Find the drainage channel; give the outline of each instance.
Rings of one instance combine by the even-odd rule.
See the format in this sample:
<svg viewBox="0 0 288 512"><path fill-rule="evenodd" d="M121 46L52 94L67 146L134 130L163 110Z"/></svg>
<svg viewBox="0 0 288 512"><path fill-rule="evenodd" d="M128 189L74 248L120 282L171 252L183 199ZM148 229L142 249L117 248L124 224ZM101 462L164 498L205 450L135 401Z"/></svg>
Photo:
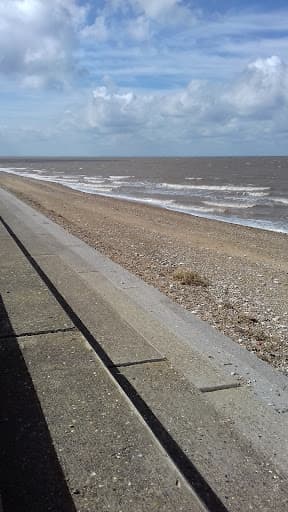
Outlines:
<svg viewBox="0 0 288 512"><path fill-rule="evenodd" d="M0 217L1 222L39 276L53 295L59 304L67 314L74 325L83 335L106 367L110 374L120 386L130 401L134 406L142 417L149 429L156 438L197 497L205 508L207 512L229 512L225 505L218 496L205 478L173 438L139 394L130 382L118 369L121 365L116 366L100 344L81 320L52 282L4 219Z"/></svg>

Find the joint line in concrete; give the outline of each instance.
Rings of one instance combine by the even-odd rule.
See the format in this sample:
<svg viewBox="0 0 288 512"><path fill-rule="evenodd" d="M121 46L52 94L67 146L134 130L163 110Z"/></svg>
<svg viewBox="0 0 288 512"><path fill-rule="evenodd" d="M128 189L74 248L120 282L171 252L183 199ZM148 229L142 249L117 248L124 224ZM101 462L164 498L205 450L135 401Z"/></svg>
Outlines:
<svg viewBox="0 0 288 512"><path fill-rule="evenodd" d="M4 335L0 335L0 339L19 338L36 336L40 335L53 334L71 332L76 331L76 327L74 326L75 327L65 328L54 329L48 330L44 330L24 332L19 334L16 333Z"/></svg>
<svg viewBox="0 0 288 512"><path fill-rule="evenodd" d="M145 360L129 362L121 363L116 363L111 366L108 367L110 368L117 368L133 366L147 364L153 363L157 363L167 361L167 357L163 357L161 358L147 359Z"/></svg>
<svg viewBox="0 0 288 512"><path fill-rule="evenodd" d="M238 388L242 385L241 384L240 382L235 382L237 383L226 384L211 386L204 386L197 389L203 393L207 393L225 390L231 389Z"/></svg>

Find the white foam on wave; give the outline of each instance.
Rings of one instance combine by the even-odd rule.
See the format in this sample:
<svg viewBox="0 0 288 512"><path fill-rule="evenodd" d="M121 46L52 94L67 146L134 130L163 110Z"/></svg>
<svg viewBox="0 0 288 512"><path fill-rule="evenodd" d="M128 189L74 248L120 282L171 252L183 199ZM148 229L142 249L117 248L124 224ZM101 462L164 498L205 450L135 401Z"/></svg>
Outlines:
<svg viewBox="0 0 288 512"><path fill-rule="evenodd" d="M26 170L26 168L16 168L4 167L0 167L0 172L3 172L16 174L15 170Z"/></svg>
<svg viewBox="0 0 288 512"><path fill-rule="evenodd" d="M259 219L243 219L237 216L233 216L225 217L223 215L222 217L218 209L218 215L215 210L212 212L207 212L185 209L184 210L183 205L179 205L179 209L176 204L172 207L168 207L167 209L172 209L173 211L177 211L181 213L185 213L196 217L205 218L212 220L216 220L224 223L240 225L268 231L276 232L284 234L288 234L288 229L287 224L280 222L273 222L269 220Z"/></svg>
<svg viewBox="0 0 288 512"><path fill-rule="evenodd" d="M267 197L270 193L270 191L271 189L267 187L268 191L251 191L247 192L247 195L253 197Z"/></svg>
<svg viewBox="0 0 288 512"><path fill-rule="evenodd" d="M108 195L108 193L113 191L113 187L112 186L104 185L95 185L82 183L78 183L76 184L72 184L74 185L69 187L75 190L86 193L104 195ZM109 194L110 197L113 194ZM114 193L113 198L115 195Z"/></svg>
<svg viewBox="0 0 288 512"><path fill-rule="evenodd" d="M157 185L159 188L163 188L177 190L199 190L216 191L239 192L260 192L269 191L271 187L261 187L247 186L225 185L188 185L176 184L166 183L162 183Z"/></svg>
<svg viewBox="0 0 288 512"><path fill-rule="evenodd" d="M71 177L73 176L61 176L61 178L60 178L63 182L68 183L78 183L79 181L79 177L77 176ZM54 177L50 175L50 176L47 177L52 178Z"/></svg>
<svg viewBox="0 0 288 512"><path fill-rule="evenodd" d="M220 202L207 201L203 201L204 204L222 208L232 208L241 209L252 208L257 205L257 203L253 203L235 202L224 202L218 201Z"/></svg>
<svg viewBox="0 0 288 512"><path fill-rule="evenodd" d="M32 178L38 180L43 180L44 178L41 174L41 178L38 173L35 174L33 170L32 172L26 168L2 167L0 168L0 172L4 172L8 174L11 174L19 176L24 177Z"/></svg>
<svg viewBox="0 0 288 512"><path fill-rule="evenodd" d="M80 176L83 177L85 181L86 182L90 182L92 183L97 182L95 183L100 182L104 182L104 178L102 176L98 176L90 177L83 175Z"/></svg>
<svg viewBox="0 0 288 512"><path fill-rule="evenodd" d="M74 178L70 176L48 175L44 175L38 171L33 169L33 170L25 168L21 169L19 168L10 168L0 168L0 171L10 174L33 179L40 181L51 182L68 186L73 183L78 181L78 177Z"/></svg>
<svg viewBox="0 0 288 512"><path fill-rule="evenodd" d="M269 199L274 202L277 203L285 205L288 205L288 198L280 197L270 197Z"/></svg>
<svg viewBox="0 0 288 512"><path fill-rule="evenodd" d="M112 175L108 177L108 179L113 181L114 180L121 180L119 181L127 179L134 178L134 176L124 175Z"/></svg>
<svg viewBox="0 0 288 512"><path fill-rule="evenodd" d="M137 198L132 196L122 195L118 195L114 197L116 197L121 199L125 199L131 201L139 203L150 204L148 205L156 206L164 208L168 208L175 202L172 200L162 200L154 199L149 197L145 197Z"/></svg>
<svg viewBox="0 0 288 512"><path fill-rule="evenodd" d="M110 183L106 185L98 183L82 183L75 178L71 180L71 177L58 175L61 173L46 176L28 171L27 173L27 168L5 168L1 167L0 171L34 179L40 181L54 182L82 192L127 200L139 203L144 203L160 207L166 209L176 211L194 216L217 220L227 223L254 227L266 230L288 234L288 229L287 224L280 221L276 221L253 219L243 219L237 216L232 216L226 217L220 214L227 212L222 202L221 207L215 205L214 208L211 203L205 207L201 206L188 206L178 203L173 200L160 200L149 197L144 197L140 198L127 195L121 195L117 193L117 189L121 186L121 183L117 185ZM194 185L187 188L195 188L201 190L222 190L247 192L249 196L252 195L265 195L269 194L270 187L255 187L249 186L245 187L231 186L200 186ZM180 187L175 184L162 184L162 186L169 185L177 189ZM272 198L284 201L287 205L286 198Z"/></svg>
<svg viewBox="0 0 288 512"><path fill-rule="evenodd" d="M217 206L217 207L202 206L194 205L189 206L174 202L173 207L175 210L193 214L194 213L225 213L225 208Z"/></svg>
<svg viewBox="0 0 288 512"><path fill-rule="evenodd" d="M191 180L200 181L204 179L203 177L186 177L185 180Z"/></svg>
<svg viewBox="0 0 288 512"><path fill-rule="evenodd" d="M115 184L105 182L103 179L102 181L96 182L91 182L87 183L84 181L78 181L74 183L73 184L73 189L85 192L86 193L95 193L100 192L111 191L120 187L118 186L113 185ZM64 182L63 185L66 185L66 182Z"/></svg>

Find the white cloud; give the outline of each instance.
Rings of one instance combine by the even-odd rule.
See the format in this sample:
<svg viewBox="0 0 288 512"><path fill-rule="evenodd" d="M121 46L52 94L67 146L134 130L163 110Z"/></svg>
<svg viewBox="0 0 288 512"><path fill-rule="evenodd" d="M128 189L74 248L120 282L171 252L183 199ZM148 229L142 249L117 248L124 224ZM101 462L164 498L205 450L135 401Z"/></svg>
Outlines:
<svg viewBox="0 0 288 512"><path fill-rule="evenodd" d="M181 0L128 0L132 8L135 12L145 16L146 18L164 26L164 28L171 26L181 25L184 26L191 26L198 17L199 11L193 8L187 3Z"/></svg>
<svg viewBox="0 0 288 512"><path fill-rule="evenodd" d="M136 18L132 20L130 20L127 24L126 31L127 29L127 34L133 39L140 42L143 41L150 39L151 35L151 29L149 20L145 17L145 16L141 15Z"/></svg>
<svg viewBox="0 0 288 512"><path fill-rule="evenodd" d="M131 5L136 9L138 9L145 13L145 15L153 19L158 18L174 10L179 7L179 0L130 0Z"/></svg>
<svg viewBox="0 0 288 512"><path fill-rule="evenodd" d="M169 27L181 24L185 26L195 20L195 11L189 7L181 0L106 0L104 10L105 16L113 18L113 16L119 14L123 21L126 19L126 24L129 28L130 23L139 24L140 21L142 25L146 22L153 22L161 31L161 26L166 29ZM117 21L119 24L119 16L118 17Z"/></svg>
<svg viewBox="0 0 288 512"><path fill-rule="evenodd" d="M247 67L232 83L228 83L217 86L206 81L193 80L183 89L163 93L155 92L150 94L106 87L99 87L94 90L92 99L88 107L87 124L98 133L112 133L116 134L133 133L134 137L157 137L175 141L179 136L183 137L188 141L190 137L224 137L234 135L253 137L257 133L276 133L278 124L283 128L283 122L288 129L288 118L283 117L283 111L288 112L288 67L276 56L265 59L258 59L250 63Z"/></svg>
<svg viewBox="0 0 288 512"><path fill-rule="evenodd" d="M248 65L248 67L242 75L240 79L226 96L227 100L236 111L241 115L253 115L260 114L262 117L267 116L271 117L271 108L275 111L285 105L287 106L288 98L288 69L278 56L274 56L264 59L258 59Z"/></svg>
<svg viewBox="0 0 288 512"><path fill-rule="evenodd" d="M72 49L75 42L77 29L85 19L87 8L78 6L75 0L17 0L0 0L0 73L7 75L18 75L23 82L36 85L50 82L65 81L71 65L72 55Z"/></svg>
<svg viewBox="0 0 288 512"><path fill-rule="evenodd" d="M149 115L149 109L155 100L154 96L143 95L138 95L130 91L129 92L109 90L107 86L96 88L93 92L93 97L88 109L88 115L87 119L90 126L104 132L107 131L130 131L134 129L136 124L140 127L147 123Z"/></svg>
<svg viewBox="0 0 288 512"><path fill-rule="evenodd" d="M94 40L98 42L103 42L107 40L109 36L109 31L106 24L106 20L104 16L101 15L96 17L94 23L91 25L87 25L81 30L80 35L85 38L88 38Z"/></svg>

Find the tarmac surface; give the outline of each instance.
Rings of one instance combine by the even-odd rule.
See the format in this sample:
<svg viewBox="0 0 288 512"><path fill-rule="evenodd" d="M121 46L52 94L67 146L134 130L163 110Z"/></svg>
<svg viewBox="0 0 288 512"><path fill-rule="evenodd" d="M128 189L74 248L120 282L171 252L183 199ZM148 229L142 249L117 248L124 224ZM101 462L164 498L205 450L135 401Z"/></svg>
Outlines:
<svg viewBox="0 0 288 512"><path fill-rule="evenodd" d="M288 511L287 475L288 471L288 381L285 377L147 285L7 192L0 189L0 405L0 489L4 511L79 511L83 512L192 511Z"/></svg>

